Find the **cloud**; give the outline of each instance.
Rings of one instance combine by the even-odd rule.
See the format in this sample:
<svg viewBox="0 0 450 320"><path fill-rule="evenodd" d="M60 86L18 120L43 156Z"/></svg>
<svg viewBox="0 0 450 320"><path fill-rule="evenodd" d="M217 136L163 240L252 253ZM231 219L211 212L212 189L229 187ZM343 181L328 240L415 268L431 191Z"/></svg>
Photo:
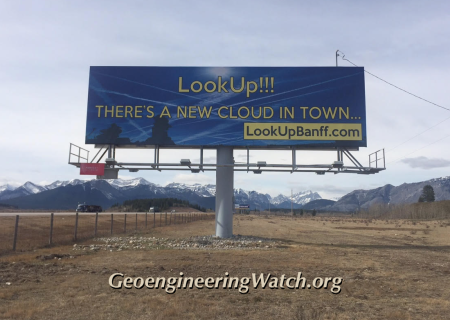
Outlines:
<svg viewBox="0 0 450 320"><path fill-rule="evenodd" d="M17 181L9 179L4 178L0 178L0 186L9 185L15 187L19 187L24 183L21 183Z"/></svg>
<svg viewBox="0 0 450 320"><path fill-rule="evenodd" d="M439 168L450 167L450 161L448 160L436 158L429 158L422 156L419 157L402 159L402 162L407 164L412 168L430 169Z"/></svg>

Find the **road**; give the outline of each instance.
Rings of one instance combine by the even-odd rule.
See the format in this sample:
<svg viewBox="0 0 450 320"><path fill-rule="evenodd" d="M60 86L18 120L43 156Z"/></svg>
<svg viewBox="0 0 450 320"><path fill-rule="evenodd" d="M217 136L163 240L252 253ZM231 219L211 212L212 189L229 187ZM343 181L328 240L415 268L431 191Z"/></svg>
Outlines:
<svg viewBox="0 0 450 320"><path fill-rule="evenodd" d="M22 212L16 211L18 212L0 212L0 217L13 216L19 215L22 216L49 216L52 212L53 211L43 212ZM102 212L98 214L100 215L121 214L145 214L145 212ZM65 212L54 212L56 216L57 215L74 215L75 211L70 211ZM80 212L79 215L94 215L97 213L93 212ZM175 212L175 214L178 214L187 213L189 212ZM157 212L158 215L161 212ZM162 212L163 214L166 212ZM167 212L168 214L171 212ZM151 214L153 213L148 213Z"/></svg>

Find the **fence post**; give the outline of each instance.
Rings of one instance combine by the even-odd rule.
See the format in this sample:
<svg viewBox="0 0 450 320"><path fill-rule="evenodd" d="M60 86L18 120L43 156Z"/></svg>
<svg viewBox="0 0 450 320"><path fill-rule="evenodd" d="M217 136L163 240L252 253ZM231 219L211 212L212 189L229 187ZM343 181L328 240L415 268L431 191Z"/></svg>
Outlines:
<svg viewBox="0 0 450 320"><path fill-rule="evenodd" d="M154 211L154 217L153 221L154 219L153 224L153 228L157 227L156 226L156 214Z"/></svg>
<svg viewBox="0 0 450 320"><path fill-rule="evenodd" d="M147 229L148 214L146 211L145 216L145 228Z"/></svg>
<svg viewBox="0 0 450 320"><path fill-rule="evenodd" d="M135 231L137 231L137 225L138 219L138 215L136 212L135 226Z"/></svg>
<svg viewBox="0 0 450 320"><path fill-rule="evenodd" d="M94 237L98 236L97 235L98 223L98 212L96 212L95 222L95 226Z"/></svg>
<svg viewBox="0 0 450 320"><path fill-rule="evenodd" d="M165 225L167 225L167 212L165 212Z"/></svg>
<svg viewBox="0 0 450 320"><path fill-rule="evenodd" d="M14 236L13 243L13 251L15 251L16 250L16 246L18 231L19 215L16 215L15 226Z"/></svg>
<svg viewBox="0 0 450 320"><path fill-rule="evenodd" d="M169 224L171 225L172 221L172 211L170 214L170 220Z"/></svg>
<svg viewBox="0 0 450 320"><path fill-rule="evenodd" d="M160 223L159 225L161 228L162 224L162 216L161 211L159 215L160 217Z"/></svg>
<svg viewBox="0 0 450 320"><path fill-rule="evenodd" d="M110 233L112 236L113 232L113 214L111 214L111 222Z"/></svg>
<svg viewBox="0 0 450 320"><path fill-rule="evenodd" d="M50 247L52 244L53 228L54 213L51 213L50 220L50 230L49 243Z"/></svg>
<svg viewBox="0 0 450 320"><path fill-rule="evenodd" d="M78 221L78 212L76 212L75 222L74 235L74 241L78 240L77 239L77 235Z"/></svg>
<svg viewBox="0 0 450 320"><path fill-rule="evenodd" d="M126 233L126 222L127 214L124 214L124 233Z"/></svg>

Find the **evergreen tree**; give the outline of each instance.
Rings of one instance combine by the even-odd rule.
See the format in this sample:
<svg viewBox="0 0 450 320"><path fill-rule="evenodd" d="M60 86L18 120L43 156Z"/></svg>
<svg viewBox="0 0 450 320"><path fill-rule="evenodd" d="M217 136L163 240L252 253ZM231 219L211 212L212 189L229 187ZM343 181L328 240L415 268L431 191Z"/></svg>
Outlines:
<svg viewBox="0 0 450 320"><path fill-rule="evenodd" d="M427 185L423 187L421 198L420 196L419 201L420 202L434 202L435 200L435 195L433 187L431 185Z"/></svg>

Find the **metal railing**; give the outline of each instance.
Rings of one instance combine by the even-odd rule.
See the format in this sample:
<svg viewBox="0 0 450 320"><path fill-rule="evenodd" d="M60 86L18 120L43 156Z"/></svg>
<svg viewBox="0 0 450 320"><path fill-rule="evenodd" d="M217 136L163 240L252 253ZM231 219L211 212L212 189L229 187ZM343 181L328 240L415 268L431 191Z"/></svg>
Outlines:
<svg viewBox="0 0 450 320"><path fill-rule="evenodd" d="M85 160L86 164L89 160L89 151L86 149L80 147L72 143L70 143L69 154L69 158L68 163L71 164L76 164L83 163L79 160L81 159ZM77 161L71 161L73 156L77 158ZM82 153L83 151L83 155Z"/></svg>

